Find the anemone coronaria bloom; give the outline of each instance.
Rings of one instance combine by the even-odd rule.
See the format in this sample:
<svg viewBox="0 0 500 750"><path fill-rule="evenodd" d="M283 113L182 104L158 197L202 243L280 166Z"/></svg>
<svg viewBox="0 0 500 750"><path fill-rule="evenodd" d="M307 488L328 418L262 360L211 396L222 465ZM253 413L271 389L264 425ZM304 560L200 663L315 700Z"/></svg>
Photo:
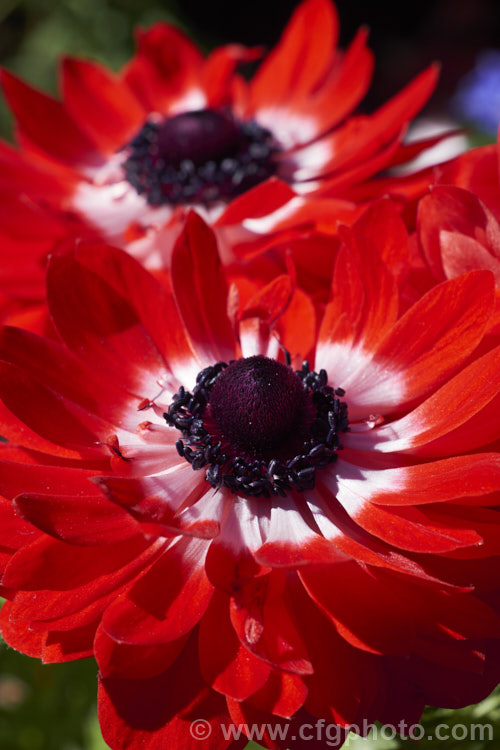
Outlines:
<svg viewBox="0 0 500 750"><path fill-rule="evenodd" d="M354 210L349 190L363 184L364 197L388 193L399 181L384 180L380 189L369 180L380 171L413 156L420 146L402 146L407 124L431 95L438 73L433 65L372 115L352 115L370 85L373 57L366 45L366 29L361 30L345 53L337 49L338 21L334 6L327 0L307 0L296 9L282 37L248 83L236 72L237 64L258 58L263 51L232 44L215 49L206 59L180 31L163 22L139 33L137 53L118 75L90 61L66 57L61 66L61 102L41 93L4 70L1 75L4 93L15 119L19 149L3 144L0 148L0 212L2 231L2 294L21 303L43 297L43 260L56 242L69 235L86 236L97 233L106 241L125 247L149 266L169 264L173 236L180 229L179 216L187 206L196 206L223 233L231 232L231 245L289 227L321 220L333 224ZM165 229L163 244L154 240L157 228Z"/></svg>
<svg viewBox="0 0 500 750"><path fill-rule="evenodd" d="M171 292L122 250L82 241L70 254L54 255L48 263L47 300L60 343L13 327L2 330L0 379L3 444L0 474L2 593L8 600L1 613L2 633L10 646L49 662L95 655L100 670L99 710L104 739L113 748L225 748L231 744L221 725L267 723L264 745L275 748L296 747L294 739L272 740L271 729L278 723L296 728L319 717L340 727L375 719L394 723L418 718L425 703L456 707L482 699L498 680L499 454L492 448L499 437L500 348L474 358L493 307L493 282L490 271L471 272L438 285L399 319L397 286L376 252L367 253L363 236L345 229L332 280L332 294L317 332L312 306L303 295L296 301L291 278L282 275L247 300L227 286L211 232L194 213L173 251ZM211 736L203 741L190 736L190 721L207 721Z"/></svg>

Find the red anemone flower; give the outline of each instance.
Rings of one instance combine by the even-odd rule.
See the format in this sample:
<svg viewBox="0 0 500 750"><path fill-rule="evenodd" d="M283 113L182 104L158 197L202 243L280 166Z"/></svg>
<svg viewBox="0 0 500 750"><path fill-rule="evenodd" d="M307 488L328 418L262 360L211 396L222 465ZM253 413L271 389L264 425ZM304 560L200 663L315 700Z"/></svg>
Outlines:
<svg viewBox="0 0 500 750"><path fill-rule="evenodd" d="M393 723L416 720L426 702L453 708L480 700L500 678L498 592L500 456L491 447L500 436L500 348L474 358L494 306L492 273L477 270L436 286L399 319L396 283L375 251L366 255L363 236L346 228L332 278L331 297L317 331L312 306L302 294L297 303L290 278L283 274L243 303L234 287L228 290L211 231L192 213L173 251L171 293L124 251L82 241L70 255L54 255L48 263L47 300L60 343L13 327L3 329L0 350L1 431L11 441L3 446L0 467L2 593L8 600L1 613L2 633L10 646L49 662L95 655L100 670L99 711L105 741L114 749L223 748L231 745L230 723L268 725L261 740L268 748L304 747L300 729L318 720L342 727L376 719ZM191 722L203 719L211 734L202 740L192 736ZM272 739L278 725L291 727L287 738ZM324 734L311 747L325 747Z"/></svg>
<svg viewBox="0 0 500 750"><path fill-rule="evenodd" d="M3 242L1 292L20 303L43 298L43 259L57 241L69 235L87 236L96 232L107 241L125 247L149 267L168 265L174 237L180 228L179 217L186 206L194 206L234 242L318 220L334 225L356 211L348 191L391 165L412 157L421 146L401 146L407 124L426 102L436 83L436 66L430 67L385 105L369 116L352 114L366 92L372 73L372 55L366 45L366 29L361 30L345 53L337 49L338 19L330 0L305 0L295 11L281 39L248 83L236 71L237 64L260 57L261 51L234 44L216 49L206 59L180 31L162 22L139 34L137 54L117 76L92 62L66 57L61 68L62 101L57 101L23 83L8 71L2 71L3 90L15 117L19 151L5 144L0 146L0 207ZM370 196L389 193L398 180L368 189ZM168 227L163 247L154 239L157 228Z"/></svg>

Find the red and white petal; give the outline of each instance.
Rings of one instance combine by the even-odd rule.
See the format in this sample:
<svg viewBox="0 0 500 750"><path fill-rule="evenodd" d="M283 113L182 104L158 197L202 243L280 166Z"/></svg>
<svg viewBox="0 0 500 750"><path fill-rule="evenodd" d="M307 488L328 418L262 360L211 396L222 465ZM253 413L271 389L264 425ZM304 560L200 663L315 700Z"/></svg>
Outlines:
<svg viewBox="0 0 500 750"><path fill-rule="evenodd" d="M432 64L428 69L418 75L402 90L373 114L367 117L352 118L334 133L330 143L332 157L321 170L321 174L343 171L370 158L385 147L402 132L405 126L424 105L436 86L438 74L438 66Z"/></svg>
<svg viewBox="0 0 500 750"><path fill-rule="evenodd" d="M257 561L272 568L277 567L291 568L313 563L334 562L339 559L339 553L335 546L324 538L316 524L312 515L301 498L295 495L268 501L269 505L265 516L261 518L260 526L262 530L263 544L254 554Z"/></svg>
<svg viewBox="0 0 500 750"><path fill-rule="evenodd" d="M338 375L340 368L336 354L341 347L336 343L329 349L327 342L329 336L338 341L343 320L340 308L332 321L333 330L324 330L332 317L325 316L322 348L318 348L318 365L325 367L332 382L346 390L351 420L377 413L388 414L420 398L439 386L457 370L481 341L493 308L493 280L488 272L476 271L438 286L431 290L398 320L390 330L381 330L382 335L378 340L373 336L374 352L369 366L360 367L361 362L367 364L362 331L360 345L354 349L357 355L351 364L351 373L345 366L349 377ZM353 326L346 321L344 340L353 335ZM326 313L331 316L335 311L335 303Z"/></svg>
<svg viewBox="0 0 500 750"><path fill-rule="evenodd" d="M203 109L206 105L206 97L200 85L200 75L203 63L203 59L200 52L195 46L180 30L169 24L160 22L147 30L138 29L137 37L138 51L122 73L123 80L129 86L143 106L146 112L156 112L164 114L172 114L191 109Z"/></svg>
<svg viewBox="0 0 500 750"><path fill-rule="evenodd" d="M176 388L181 382L186 386L194 386L197 368L188 336L171 294L160 281L144 269L142 265L128 254L118 249L96 243L79 243L73 253L78 263L107 282L119 295L125 298L142 325L147 337L151 338L174 377L166 379L165 390Z"/></svg>
<svg viewBox="0 0 500 750"><path fill-rule="evenodd" d="M388 452L404 451L432 456L449 455L476 448L494 441L500 437L500 428L494 416L499 400L500 380L499 376L500 347L493 350L470 364L415 409L400 419L367 432L352 434L346 433L342 441L349 449Z"/></svg>
<svg viewBox="0 0 500 750"><path fill-rule="evenodd" d="M328 74L333 60L338 34L338 20L334 6L327 0L304 0L295 11L279 43L264 62L250 84L250 111L257 121L275 133L282 144L288 148L298 143L307 141L316 136L322 125L294 104L300 102L315 91Z"/></svg>
<svg viewBox="0 0 500 750"><path fill-rule="evenodd" d="M363 452L345 448L333 468L338 484L338 494L339 498L344 487L363 502L373 502L379 505L395 506L420 505L445 502L482 496L484 504L489 501L488 495L497 491L500 474L500 459L496 453L488 453L459 456L415 465L386 468L378 463L376 457Z"/></svg>
<svg viewBox="0 0 500 750"><path fill-rule="evenodd" d="M215 494L199 473L193 471L191 465L177 456L179 462L170 469L156 476L138 478L130 477L97 477L95 481L111 500L124 508L151 533L173 535L184 532L208 538L216 536L223 516L226 498L222 493ZM193 510L198 503L200 509Z"/></svg>
<svg viewBox="0 0 500 750"><path fill-rule="evenodd" d="M266 573L268 568L257 563L253 554L262 544L263 539L260 520L261 514L261 504L259 499L233 496L229 495L228 511L221 524L220 531L216 538L212 542L208 551L205 568L208 576L216 588L220 589L231 595L243 585L255 577Z"/></svg>

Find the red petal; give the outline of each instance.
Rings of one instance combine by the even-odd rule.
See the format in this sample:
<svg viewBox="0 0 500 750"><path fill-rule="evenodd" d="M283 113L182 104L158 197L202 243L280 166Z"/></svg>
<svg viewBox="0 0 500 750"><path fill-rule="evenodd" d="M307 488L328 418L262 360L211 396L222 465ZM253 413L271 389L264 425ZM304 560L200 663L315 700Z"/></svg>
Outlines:
<svg viewBox="0 0 500 750"><path fill-rule="evenodd" d="M118 643L109 637L100 626L97 631L94 643L94 654L99 666L99 673L102 678L145 679L159 675L171 666L177 658L186 644L187 636L161 645L155 644L151 646L135 645Z"/></svg>
<svg viewBox="0 0 500 750"><path fill-rule="evenodd" d="M420 110L432 94L436 86L440 69L439 64L434 63L416 77L391 99L376 111L370 119L373 128L372 137L379 137L384 134L385 142L397 133L401 126L410 121Z"/></svg>
<svg viewBox="0 0 500 750"><path fill-rule="evenodd" d="M59 333L70 348L99 372L141 395L151 397L158 389L157 379L166 369L165 363L129 299L125 297L127 289L117 292L107 280L88 270L75 259L68 256L52 256L49 262L47 278L47 301L55 324Z"/></svg>
<svg viewBox="0 0 500 750"><path fill-rule="evenodd" d="M227 313L227 302L228 290L218 252L214 233L195 212L190 212L187 218L185 227L175 246L172 257L172 282L177 305L188 334L202 366L207 366L221 360L225 361L234 358L235 346L234 334Z"/></svg>
<svg viewBox="0 0 500 750"><path fill-rule="evenodd" d="M0 547L5 551L18 549L28 545L32 542L39 536L39 532L27 523L16 514L13 504L3 498L0 498Z"/></svg>
<svg viewBox="0 0 500 750"><path fill-rule="evenodd" d="M7 601L3 603L0 614L0 621L2 636L6 643L12 648L31 657L40 659L41 657L44 637L44 633L36 633L31 631L26 624L22 628L16 623L10 623L10 615L12 607L11 603Z"/></svg>
<svg viewBox="0 0 500 750"><path fill-rule="evenodd" d="M271 669L267 663L258 658L242 645L237 637L229 617L229 597L216 591L200 624L200 634L199 647L201 672L205 680L215 690L236 700L244 700L261 688L269 676Z"/></svg>
<svg viewBox="0 0 500 750"><path fill-rule="evenodd" d="M21 193L28 183L30 196L47 200L60 202L71 195L78 177L72 170L53 164L48 172L45 162L35 163L32 155L25 154L16 150L9 144L0 141L0 186L5 192L7 197L12 194L14 187L17 194ZM18 227L19 231L31 229L27 227Z"/></svg>
<svg viewBox="0 0 500 750"><path fill-rule="evenodd" d="M98 582L99 578L114 573L142 552L149 544L142 539L130 539L101 547L97 550L92 547L78 547L64 543L46 536L43 537L14 554L4 573L2 584L6 587L28 591L44 590L67 591L89 583Z"/></svg>
<svg viewBox="0 0 500 750"><path fill-rule="evenodd" d="M206 686L199 672L196 642L194 636L172 667L159 676L147 680L135 679L101 679L98 696L99 718L104 739L112 747L125 747L129 750L163 750L167 748L187 750L223 750L231 744L231 739L225 740L220 727L229 725L230 721L223 698ZM190 732L192 722L204 719L206 724L200 724L201 729L199 737ZM204 727L209 729L206 735L201 734Z"/></svg>
<svg viewBox="0 0 500 750"><path fill-rule="evenodd" d="M332 283L330 301L326 309L319 333L319 341L345 342L352 344L361 343L364 349L368 351L375 349L382 335L392 327L397 317L397 292L394 281L381 261L371 241L354 230L343 228L342 237L345 244L338 253Z"/></svg>
<svg viewBox="0 0 500 750"><path fill-rule="evenodd" d="M339 634L355 647L381 654L400 653L410 653L415 639L415 608L412 604L411 592L405 593L405 585L397 577L368 567L364 568L352 561L337 564L335 569L325 565L303 568L300 572L301 579L309 594L322 610L333 622Z"/></svg>
<svg viewBox="0 0 500 750"><path fill-rule="evenodd" d="M271 750L304 750L306 743L309 750L325 750L325 739L328 735L328 746L335 749L340 748L345 741L348 731L329 723L327 736L325 725L320 728L325 730L325 736L321 732L318 738L317 726L315 718L305 711L299 711L291 721L275 718L267 712L256 708L248 702L239 702L228 699L228 708L231 714L232 726L237 737L241 735L260 743L257 747L262 746Z"/></svg>
<svg viewBox="0 0 500 750"><path fill-rule="evenodd" d="M496 640L486 646L487 650L484 671L480 674L474 674L469 671L463 672L460 668L446 667L442 664L435 665L430 661L421 658L412 660L404 666L405 674L417 684L429 703L433 705L445 705L451 708L457 708L476 703L488 696L497 683L499 662L498 641Z"/></svg>
<svg viewBox="0 0 500 750"><path fill-rule="evenodd" d="M81 166L98 165L104 162L98 151L97 144L88 138L65 110L62 104L27 85L4 69L0 74L4 92L18 124L21 139L34 144L49 156L70 165Z"/></svg>
<svg viewBox="0 0 500 750"><path fill-rule="evenodd" d="M453 186L435 186L430 195L424 197L419 207L418 216L418 235L425 258L435 276L440 279L444 275L449 278L473 269L485 268L491 270L495 275L497 285L500 285L500 227L495 217L477 197L469 192Z"/></svg>
<svg viewBox="0 0 500 750"><path fill-rule="evenodd" d="M318 134L323 133L337 125L354 110L367 91L371 80L374 64L374 57L372 53L366 46L368 30L362 27L357 33L355 37L343 55L332 67L330 74L320 87L308 100L304 100L303 106L306 113L315 117L318 123Z"/></svg>
<svg viewBox="0 0 500 750"><path fill-rule="evenodd" d="M383 198L370 205L356 222L355 227L362 234L370 238L378 251L383 261L397 279L404 278L409 272L410 253L408 232L394 202L387 198Z"/></svg>
<svg viewBox="0 0 500 750"><path fill-rule="evenodd" d="M139 128L145 117L145 112L131 91L120 79L96 63L72 58L64 58L62 70L62 81L63 93L66 109L92 141L98 144L103 153L111 154L123 147Z"/></svg>
<svg viewBox="0 0 500 750"><path fill-rule="evenodd" d="M65 662L89 657L93 656L93 645L94 637L98 622L94 622L67 632L48 632L45 636L43 642L41 658L44 663L54 663Z"/></svg>
<svg viewBox="0 0 500 750"><path fill-rule="evenodd" d="M144 542L141 548L133 541L129 543L131 559L115 570L106 573L106 565L110 565L107 559L107 547L103 552L95 547L92 551L93 557L100 564L100 574L82 585L60 591L42 588L43 584L48 585L50 581L41 581L38 590L16 592L12 620L30 621L33 628L39 630L53 629L58 630L69 630L94 621L101 616L104 610L135 577L146 570L161 552L163 544L151 544L144 549ZM83 560L74 546L64 545L64 554L62 558L70 566L80 564ZM46 566L43 557L40 561L42 576ZM40 547L35 547L33 551L35 555L40 551ZM58 544L48 538L44 538L52 543ZM114 545L109 550L113 555ZM60 546L55 553L61 553Z"/></svg>
<svg viewBox="0 0 500 750"><path fill-rule="evenodd" d="M30 493L41 493L49 495L58 492L65 494L72 492L75 496L88 493L90 488L89 477L94 476L97 472L80 468L66 468L62 466L50 466L33 464L29 462L29 454L12 455L16 460L3 460L11 458L12 452L0 451L0 493L9 498L13 498L23 492Z"/></svg>
<svg viewBox="0 0 500 750"><path fill-rule="evenodd" d="M290 718L301 709L306 699L308 691L303 678L297 675L285 673L277 670L273 670L265 684L261 689L250 697L248 703L258 709L272 713L275 716L280 716L286 718Z"/></svg>
<svg viewBox="0 0 500 750"><path fill-rule="evenodd" d="M122 428L130 430L135 433L137 422L135 411L136 407L129 394L116 383L101 377L90 367L70 354L66 348L55 341L42 338L27 331L5 326L0 333L0 358L37 377L45 386L90 412L111 423L106 426L105 435ZM124 406L128 401L132 416L125 417Z"/></svg>
<svg viewBox="0 0 500 750"><path fill-rule="evenodd" d="M316 314L314 306L309 296L300 289L296 288L289 304L280 319L280 336L282 344L291 355L300 355L302 360L312 358L311 353L316 345Z"/></svg>
<svg viewBox="0 0 500 750"><path fill-rule="evenodd" d="M338 20L334 6L327 0L305 0L295 10L278 44L261 66L251 83L252 111L267 107L273 108L278 105L313 92L327 73L331 64L338 36Z"/></svg>
<svg viewBox="0 0 500 750"><path fill-rule="evenodd" d="M288 609L287 599L283 597L284 577L274 572L246 585L240 593L235 595L231 603L231 620L237 634L243 645L261 659L265 660L275 667L301 675L307 675L313 671L306 649Z"/></svg>
<svg viewBox="0 0 500 750"><path fill-rule="evenodd" d="M30 427L44 439L60 445L66 453L72 450L81 451L89 455L99 455L108 452L101 442L102 435L109 434L110 426L94 415L36 381L27 371L4 362L0 364L0 393L6 407L26 425ZM14 435L7 424L2 433L12 439ZM45 445L41 442L32 446L45 451ZM26 445L33 444L21 439ZM37 404L37 409L33 408L33 404Z"/></svg>
<svg viewBox="0 0 500 750"><path fill-rule="evenodd" d="M496 216L500 219L500 197L498 144L493 144L482 147L472 149L449 162L434 169L434 177L437 183L451 185L470 190L494 212Z"/></svg>
<svg viewBox="0 0 500 750"><path fill-rule="evenodd" d="M370 533L397 548L423 553L431 553L438 554L448 552L465 547L472 547L480 545L483 540L478 532L470 528L458 528L452 519L433 520L428 518L426 511L408 507L387 509L378 507L372 503L365 505L354 514L354 521Z"/></svg>
<svg viewBox="0 0 500 750"><path fill-rule="evenodd" d="M333 624L318 608L304 589L301 583L296 580L293 592L293 601L301 636L307 644L311 657L314 673L305 680L309 690L305 706L314 716L325 716L337 723L344 725L355 724L358 718L366 717L375 701L385 689L378 658L349 644L337 631ZM370 619L365 612L366 625L361 626L364 632L368 630ZM354 610L358 611L358 604L354 603ZM353 599L351 590L349 601Z"/></svg>
<svg viewBox="0 0 500 750"><path fill-rule="evenodd" d="M209 55L204 63L202 77L203 87L206 93L208 106L212 108L219 108L231 104L233 78L236 67L240 64L257 60L262 56L263 49L259 47L248 48L238 44L229 44L217 48Z"/></svg>
<svg viewBox="0 0 500 750"><path fill-rule="evenodd" d="M147 112L158 112L165 113L173 106L191 93L199 91L200 74L203 60L199 51L194 45L181 31L166 23L159 22L146 31L140 29L137 35L138 51L126 68L123 77Z"/></svg>
<svg viewBox="0 0 500 750"><path fill-rule="evenodd" d="M49 535L71 544L90 546L115 543L131 538L139 533L139 527L128 514L99 494L92 496L70 496L24 493L16 498L15 504L22 517Z"/></svg>
<svg viewBox="0 0 500 750"><path fill-rule="evenodd" d="M248 319L256 317L264 321L270 329L286 310L290 302L293 292L293 280L287 275L281 275L273 279L269 284L262 288L248 301L241 315L242 320Z"/></svg>
<svg viewBox="0 0 500 750"><path fill-rule="evenodd" d="M197 624L203 615L211 599L213 588L205 574L204 565L207 543L201 540L182 538L168 548L148 572L132 588L128 594L117 599L115 603L107 609L103 619L103 629L116 641L139 645L150 645L174 640L187 633Z"/></svg>

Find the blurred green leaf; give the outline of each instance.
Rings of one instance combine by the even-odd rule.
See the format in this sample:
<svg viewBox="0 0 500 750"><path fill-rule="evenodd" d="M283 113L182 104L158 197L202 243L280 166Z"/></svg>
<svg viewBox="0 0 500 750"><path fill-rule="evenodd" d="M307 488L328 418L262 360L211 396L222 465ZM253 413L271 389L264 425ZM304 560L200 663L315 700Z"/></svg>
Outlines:
<svg viewBox="0 0 500 750"><path fill-rule="evenodd" d="M102 750L106 747L94 725L97 721L95 708L96 694L96 665L93 659L63 664L43 665L39 661L22 655L9 648L2 641L0 648L0 750Z"/></svg>
<svg viewBox="0 0 500 750"><path fill-rule="evenodd" d="M57 64L60 57L65 54L94 59L115 70L119 69L133 54L133 29L138 25L146 27L159 20L165 20L183 26L175 0L143 0L139 3L131 0L30 0L0 0L0 63L34 85L52 93L57 92ZM0 137L12 137L10 115L4 101L0 98Z"/></svg>

